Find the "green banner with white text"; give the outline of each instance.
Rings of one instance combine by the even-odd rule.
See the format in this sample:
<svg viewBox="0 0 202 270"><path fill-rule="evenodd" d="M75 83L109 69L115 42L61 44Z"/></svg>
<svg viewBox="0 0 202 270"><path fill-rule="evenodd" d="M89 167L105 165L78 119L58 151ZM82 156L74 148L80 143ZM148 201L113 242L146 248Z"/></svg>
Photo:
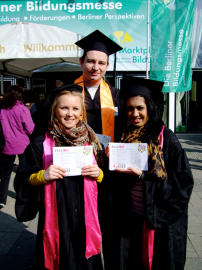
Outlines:
<svg viewBox="0 0 202 270"><path fill-rule="evenodd" d="M150 79L158 80L164 82L163 92L178 92L191 90L192 79L191 60L191 53L192 31L195 0L152 0L151 23L151 50L150 73Z"/></svg>
<svg viewBox="0 0 202 270"><path fill-rule="evenodd" d="M31 25L34 30L35 24L41 25L41 32L45 29L44 25L52 27L53 33L47 42L40 41L36 34L36 41L31 42L26 39L27 34L23 40L23 48L28 48L32 54L40 56L43 52L43 48L47 48L50 58L56 50L68 47L73 50L77 50L73 44L64 44L61 36L65 34L62 30L56 37L54 33L55 27L63 30L67 30L80 35L85 36L98 29L124 48L117 53L116 64L116 70L128 71L139 70L146 70L147 41L147 0L83 0L85 1L77 0L70 1L64 0L9 0L7 1L0 1L0 33L8 31L6 25L20 22ZM11 57L10 52L14 51L11 47L12 43L8 44L0 38L0 59L7 59ZM113 70L114 62L114 56L110 56L110 65L109 70ZM57 38L58 43L51 41ZM61 57L64 57L64 52L61 51ZM30 37L33 37L32 32ZM24 52L22 48L22 53Z"/></svg>

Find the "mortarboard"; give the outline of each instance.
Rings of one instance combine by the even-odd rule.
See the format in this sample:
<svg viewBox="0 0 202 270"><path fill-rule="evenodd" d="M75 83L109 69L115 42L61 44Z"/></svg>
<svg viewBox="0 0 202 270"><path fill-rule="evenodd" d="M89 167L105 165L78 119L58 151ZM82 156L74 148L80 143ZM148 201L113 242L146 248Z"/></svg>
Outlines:
<svg viewBox="0 0 202 270"><path fill-rule="evenodd" d="M118 51L124 49L116 43L101 32L98 30L96 30L90 34L82 39L76 42L75 44L81 48L86 52L93 50L100 51L106 53L108 56L117 52Z"/></svg>
<svg viewBox="0 0 202 270"><path fill-rule="evenodd" d="M73 92L73 91L82 93L82 89L84 89L79 85L77 84L79 84L86 81L88 81L90 80L85 80L85 81L82 81L75 84L67 85L61 86L63 87L56 88L48 92L45 98L44 104L45 108L47 106L51 106L57 94L65 90L72 92ZM91 80L93 79L89 79Z"/></svg>
<svg viewBox="0 0 202 270"><path fill-rule="evenodd" d="M126 97L127 95L127 98L139 95L142 95L147 96L152 99L156 102L161 94L162 89L164 84L164 82L153 80L137 77L135 77L124 75L121 82L121 95L122 97Z"/></svg>

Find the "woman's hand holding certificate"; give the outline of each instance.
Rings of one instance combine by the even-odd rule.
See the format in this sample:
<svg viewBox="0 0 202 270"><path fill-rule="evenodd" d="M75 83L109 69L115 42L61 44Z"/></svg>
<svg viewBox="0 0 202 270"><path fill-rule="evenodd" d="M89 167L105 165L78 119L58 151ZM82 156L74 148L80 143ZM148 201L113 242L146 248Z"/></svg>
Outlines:
<svg viewBox="0 0 202 270"><path fill-rule="evenodd" d="M47 170L46 169L43 175L44 180L47 181L48 181L60 178L61 179L66 176L65 171L66 173L66 170L59 166L55 165L50 165L52 166L49 166Z"/></svg>
<svg viewBox="0 0 202 270"><path fill-rule="evenodd" d="M99 177L100 173L100 169L99 169L98 165L94 164L93 165L89 165L82 167L82 176L87 176L95 178Z"/></svg>
<svg viewBox="0 0 202 270"><path fill-rule="evenodd" d="M126 168L128 169L115 169L116 172L130 174L131 175L135 175L137 177L141 176L142 172L142 170L135 169L131 167Z"/></svg>

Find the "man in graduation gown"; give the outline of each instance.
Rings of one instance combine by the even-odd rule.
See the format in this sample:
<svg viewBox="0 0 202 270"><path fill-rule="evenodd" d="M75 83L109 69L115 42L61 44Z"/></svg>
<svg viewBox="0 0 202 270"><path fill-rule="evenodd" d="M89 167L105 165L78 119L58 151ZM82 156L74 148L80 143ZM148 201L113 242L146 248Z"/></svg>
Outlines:
<svg viewBox="0 0 202 270"><path fill-rule="evenodd" d="M109 55L113 54L122 49L120 46L99 31L97 30L92 33L74 44L84 49L84 53L80 60L80 64L83 69L83 74L74 82L77 83L81 81L90 80L80 84L83 88L83 94L85 98L85 102L87 106L87 117L88 123L95 132L100 134L107 135L111 137L111 143L115 139L119 139L121 129L119 128L122 127L118 123L120 114L119 110L121 110L123 102L119 98L120 91L114 87L105 82L103 78L109 66Z"/></svg>
<svg viewBox="0 0 202 270"><path fill-rule="evenodd" d="M122 130L122 122L123 120L121 112L123 106L123 102L119 97L121 91L105 82L103 78L109 66L109 55L113 54L122 49L121 47L98 30L97 30L75 43L78 46L84 50L83 56L80 59L80 64L83 69L83 74L74 82L77 83L86 80L90 80L80 84L83 88L83 94L85 98L87 117L87 122L96 133L106 135L111 137L111 142L119 141ZM99 204L102 239L103 253L105 270L118 269L115 264L118 263L116 248L119 249L119 240L116 221L116 211L114 208L113 200L114 196L115 180L114 173L108 172L108 164L106 167L105 176L101 186L99 188Z"/></svg>

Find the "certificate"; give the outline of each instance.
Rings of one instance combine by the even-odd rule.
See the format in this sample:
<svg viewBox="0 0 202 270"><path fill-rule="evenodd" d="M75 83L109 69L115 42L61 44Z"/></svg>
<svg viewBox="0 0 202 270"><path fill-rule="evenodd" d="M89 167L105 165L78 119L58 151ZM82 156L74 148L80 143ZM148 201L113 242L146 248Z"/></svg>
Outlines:
<svg viewBox="0 0 202 270"><path fill-rule="evenodd" d="M110 153L109 158L109 170L122 169L127 169L128 167L132 167L135 169L146 171L148 170L148 161L147 144L145 143L109 143L109 149Z"/></svg>
<svg viewBox="0 0 202 270"><path fill-rule="evenodd" d="M96 134L98 138L100 143L104 145L104 148L106 148L108 144L109 142L110 144L111 138L111 137L106 135L98 134L96 132Z"/></svg>
<svg viewBox="0 0 202 270"><path fill-rule="evenodd" d="M73 147L53 147L53 165L57 165L60 166L66 170L66 176L70 176L81 175L81 168L84 166L93 164L93 151L92 146L78 146Z"/></svg>

